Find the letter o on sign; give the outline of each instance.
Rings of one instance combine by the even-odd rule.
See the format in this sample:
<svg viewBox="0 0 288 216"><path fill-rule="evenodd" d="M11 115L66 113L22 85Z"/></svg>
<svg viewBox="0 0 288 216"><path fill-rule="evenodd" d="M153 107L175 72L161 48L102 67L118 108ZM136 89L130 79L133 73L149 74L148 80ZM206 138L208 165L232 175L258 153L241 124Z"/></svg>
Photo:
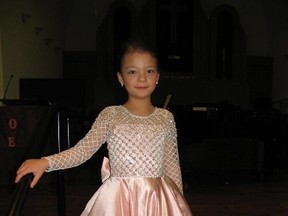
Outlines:
<svg viewBox="0 0 288 216"><path fill-rule="evenodd" d="M16 119L10 119L8 123L10 129L16 129L17 127L17 123Z"/></svg>

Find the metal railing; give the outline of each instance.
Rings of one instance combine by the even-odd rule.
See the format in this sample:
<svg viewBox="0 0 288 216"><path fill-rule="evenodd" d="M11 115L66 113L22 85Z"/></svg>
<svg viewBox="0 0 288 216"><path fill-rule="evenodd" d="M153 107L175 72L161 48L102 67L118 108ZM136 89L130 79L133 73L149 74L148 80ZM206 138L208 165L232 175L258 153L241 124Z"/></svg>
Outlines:
<svg viewBox="0 0 288 216"><path fill-rule="evenodd" d="M30 158L37 158L41 157L45 149L50 132L54 121L55 123L56 105L53 103L49 108L46 115L43 116L34 132L32 137L25 150L23 154L23 161ZM7 211L6 216L20 216L27 196L29 189L30 184L33 178L33 174L29 174L21 178L23 179L15 186L14 192Z"/></svg>

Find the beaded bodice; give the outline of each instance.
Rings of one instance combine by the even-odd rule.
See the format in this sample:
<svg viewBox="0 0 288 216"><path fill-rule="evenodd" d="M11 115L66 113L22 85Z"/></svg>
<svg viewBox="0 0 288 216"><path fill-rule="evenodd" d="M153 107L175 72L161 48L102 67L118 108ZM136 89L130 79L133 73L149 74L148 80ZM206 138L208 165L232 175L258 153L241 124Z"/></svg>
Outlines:
<svg viewBox="0 0 288 216"><path fill-rule="evenodd" d="M175 122L172 114L167 110L159 108L155 108L154 112L148 116L138 116L131 113L123 106L111 106L104 109L99 115L93 124L90 130L83 139L78 142L74 147L55 155L45 157L49 162L49 167L47 172L54 170L68 168L80 165L87 160L100 148L103 143L107 142L111 171L111 177L150 177L169 176L178 186L182 191L182 182L179 161Z"/></svg>

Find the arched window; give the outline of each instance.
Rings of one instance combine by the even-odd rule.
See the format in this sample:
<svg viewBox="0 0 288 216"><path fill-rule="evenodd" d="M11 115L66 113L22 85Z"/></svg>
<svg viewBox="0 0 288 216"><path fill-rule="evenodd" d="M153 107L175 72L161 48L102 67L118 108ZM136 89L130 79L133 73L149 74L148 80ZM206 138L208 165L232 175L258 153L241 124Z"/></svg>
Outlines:
<svg viewBox="0 0 288 216"><path fill-rule="evenodd" d="M240 24L239 19L238 13L236 9L229 5L220 5L211 13L210 20L210 79L227 80L246 80L246 75L245 71L246 65L246 36Z"/></svg>
<svg viewBox="0 0 288 216"><path fill-rule="evenodd" d="M156 0L156 43L159 50L159 58L164 72L181 73L193 73L193 1L173 0Z"/></svg>
<svg viewBox="0 0 288 216"><path fill-rule="evenodd" d="M120 6L116 8L114 12L113 19L114 26L113 27L113 32L114 56L114 68L116 68L117 58L117 57L121 44L130 37L131 37L131 14L130 9L124 6Z"/></svg>
<svg viewBox="0 0 288 216"><path fill-rule="evenodd" d="M232 51L233 29L233 18L230 12L228 11L224 11L220 12L217 18L217 23L216 56L216 78L218 79L231 80L232 78Z"/></svg>

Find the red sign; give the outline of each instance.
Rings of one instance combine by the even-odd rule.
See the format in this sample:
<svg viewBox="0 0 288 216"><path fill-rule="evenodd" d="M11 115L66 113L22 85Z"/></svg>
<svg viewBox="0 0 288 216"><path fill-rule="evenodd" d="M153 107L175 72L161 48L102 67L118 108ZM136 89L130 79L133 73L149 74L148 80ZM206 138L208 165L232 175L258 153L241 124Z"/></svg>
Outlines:
<svg viewBox="0 0 288 216"><path fill-rule="evenodd" d="M11 106L7 106L5 107L0 107L0 174L0 184L13 184L14 179L16 170L19 165L21 159L25 148L27 146L31 139L37 126L40 122L43 116L47 111L47 107L36 107Z"/></svg>
<svg viewBox="0 0 288 216"><path fill-rule="evenodd" d="M33 134L43 114L47 109L39 107L0 107L0 148L6 148L23 147L29 140Z"/></svg>

